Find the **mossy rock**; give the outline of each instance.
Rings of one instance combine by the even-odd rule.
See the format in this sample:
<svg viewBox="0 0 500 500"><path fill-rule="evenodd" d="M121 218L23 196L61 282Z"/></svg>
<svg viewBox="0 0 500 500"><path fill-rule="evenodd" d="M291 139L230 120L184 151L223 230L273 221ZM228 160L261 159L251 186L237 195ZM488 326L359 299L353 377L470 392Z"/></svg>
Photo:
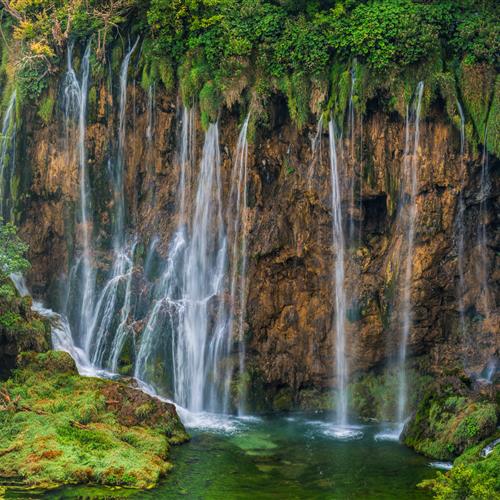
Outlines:
<svg viewBox="0 0 500 500"><path fill-rule="evenodd" d="M287 388L280 389L273 399L273 410L278 411L288 411L292 410L294 406L293 395L291 388L285 387Z"/></svg>
<svg viewBox="0 0 500 500"><path fill-rule="evenodd" d="M51 331L49 322L31 310L32 304L31 297L21 297L10 279L4 276L0 280L0 378L5 378L16 365L16 361L20 353L26 351L44 352L50 348L51 338Z"/></svg>
<svg viewBox="0 0 500 500"><path fill-rule="evenodd" d="M457 456L494 433L497 425L497 407L494 402L482 398L472 392L463 381L457 378L449 377L431 387L420 403L415 414L405 428L403 435L404 442L418 452L433 458L447 460Z"/></svg>
<svg viewBox="0 0 500 500"><path fill-rule="evenodd" d="M79 376L69 354L50 351L42 354L26 353L19 356L19 365L10 379L0 385L0 404L4 409L0 414L0 482L5 486L48 488L80 483L137 488L149 488L155 486L161 477L171 469L171 463L167 460L169 446L183 442L188 438L173 405L162 402L122 383Z"/></svg>

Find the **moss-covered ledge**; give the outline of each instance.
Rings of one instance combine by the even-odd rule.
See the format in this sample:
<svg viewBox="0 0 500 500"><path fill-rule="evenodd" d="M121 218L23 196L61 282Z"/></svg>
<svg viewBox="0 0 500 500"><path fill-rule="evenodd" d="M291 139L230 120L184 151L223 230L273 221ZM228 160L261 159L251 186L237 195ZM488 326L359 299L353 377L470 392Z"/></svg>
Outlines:
<svg viewBox="0 0 500 500"><path fill-rule="evenodd" d="M496 430L499 408L494 396L495 390L489 394L484 391L473 390L471 381L465 378L448 376L430 386L427 392L419 403L416 411L406 426L403 432L403 439L404 443L418 452L435 459L448 460L455 458L471 447L476 445L494 434Z"/></svg>
<svg viewBox="0 0 500 500"><path fill-rule="evenodd" d="M152 488L173 466L167 459L170 446L184 442L188 437L173 405L162 402L120 382L78 376L72 357L65 353L50 351L42 354L24 353L19 356L17 368L10 379L0 385L0 484L20 487L52 488L67 484L94 484L120 486L135 488Z"/></svg>

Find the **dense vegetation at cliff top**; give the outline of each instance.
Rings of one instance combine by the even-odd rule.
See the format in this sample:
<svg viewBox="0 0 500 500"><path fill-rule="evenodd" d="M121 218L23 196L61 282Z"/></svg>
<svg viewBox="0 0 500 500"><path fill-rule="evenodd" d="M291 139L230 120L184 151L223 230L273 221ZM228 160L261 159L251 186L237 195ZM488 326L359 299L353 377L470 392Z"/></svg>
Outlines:
<svg viewBox="0 0 500 500"><path fill-rule="evenodd" d="M482 141L489 120L489 134L497 135L498 99L494 92L500 47L499 3L480 0L439 1L393 0L317 0L311 1L273 0L2 0L3 55L1 73L12 85L15 79L20 97L37 98L46 92L51 80L64 66L64 50L70 38L84 44L91 38L94 48L93 79L106 78L106 63L116 68L125 49L139 36L142 42L134 67L144 87L161 82L169 91L179 87L185 103L199 102L204 125L217 118L221 106L240 103L244 109L251 105L256 119L266 123L266 102L277 93L285 95L292 120L301 128L313 114L332 111L341 123L351 85L351 70L355 75L354 102L361 112L371 97L377 96L389 108L403 113L418 80L426 79L425 109L435 97L444 97L451 120L457 121L456 101L461 99L474 124L474 130L467 130L469 140ZM50 120L52 104L45 98L39 112L45 121Z"/></svg>

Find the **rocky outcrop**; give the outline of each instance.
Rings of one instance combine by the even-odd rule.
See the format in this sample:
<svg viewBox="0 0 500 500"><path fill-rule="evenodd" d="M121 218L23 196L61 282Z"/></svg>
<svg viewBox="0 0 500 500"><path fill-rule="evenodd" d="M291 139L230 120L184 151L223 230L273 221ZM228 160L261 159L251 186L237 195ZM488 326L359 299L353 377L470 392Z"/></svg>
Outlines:
<svg viewBox="0 0 500 500"><path fill-rule="evenodd" d="M333 261L336 249L332 248L328 140L323 134L321 157L312 155L311 140L316 135L316 124L310 123L301 133L290 123L285 106L277 98L269 111L269 127L257 129L249 149L249 205L245 218L249 238L248 297L246 319L247 366L256 393L260 390L270 408L276 398L290 407L310 400L311 392L328 390L336 385L333 326L334 304L332 288ZM450 367L463 366L470 372L479 372L491 357L500 353L498 294L500 234L498 223L500 183L498 159L490 156L489 169L491 185L483 217L488 237L486 252L488 291L478 277L477 264L482 257L477 243L480 206L481 150L470 144L461 160L459 131L447 120L442 104L435 102L422 119L418 158L417 224L412 283L413 324L409 340L409 354L423 372L438 375ZM405 121L400 115L384 112L375 99L357 126L353 145L348 137L342 141L342 203L347 225L351 219L354 237L348 245L346 268L348 363L352 378L370 371L379 371L396 357L400 335L395 309L401 292L398 277L398 260L403 237L396 224L398 189L405 146ZM22 174L25 195L20 223L22 235L30 244L33 269L29 276L33 291L56 300L72 247L79 245L79 230L74 221L75 202L78 198L77 163L69 160L56 123L44 128L28 117L24 122L20 141L27 171ZM139 86L130 86L127 114L126 194L130 229L140 235L144 243L159 235L158 254L164 255L176 221L175 200L178 177L176 157L177 118L181 110L177 100L157 89L152 144L146 140L147 116L146 95ZM87 131L89 174L93 194L94 232L101 249L94 254L96 265L104 270L109 264L108 249L111 200L107 164L115 143L113 98L103 86L88 115L92 118ZM459 323L456 217L460 189L465 203L465 286L464 306L468 335L464 339ZM230 171L241 117L236 108L220 116L221 144L225 198L229 192ZM199 159L203 142L203 132L198 124L196 142ZM354 185L354 204L350 200L350 185ZM140 308L134 321L141 321ZM462 179L462 161L466 168Z"/></svg>

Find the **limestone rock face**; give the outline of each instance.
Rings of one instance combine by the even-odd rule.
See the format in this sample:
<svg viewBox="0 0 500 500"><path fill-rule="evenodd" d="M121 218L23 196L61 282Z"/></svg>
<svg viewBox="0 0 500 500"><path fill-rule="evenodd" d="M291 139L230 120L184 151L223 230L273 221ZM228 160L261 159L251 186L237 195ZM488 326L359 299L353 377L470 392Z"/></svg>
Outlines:
<svg viewBox="0 0 500 500"><path fill-rule="evenodd" d="M323 134L321 152L314 155L310 144L317 131L313 122L300 133L290 122L285 107L276 102L270 111L269 128L257 128L249 148L248 201L244 222L248 237L248 294L246 320L247 365L270 396L283 388L291 391L291 401L299 402L301 391L335 387L333 267L336 249L332 247L328 134ZM436 103L421 122L417 164L417 215L411 298L414 319L409 338L409 357L419 359L428 373L438 374L456 365L477 373L500 349L499 302L500 236L498 225L500 183L498 158L490 157L489 170L491 185L481 213L480 204L481 152L468 144L464 158L460 157L460 134ZM378 369L396 356L401 332L397 304L401 296L400 261L404 238L396 217L405 146L405 118L381 111L374 102L356 128L353 145L347 136L337 147L340 159L342 203L346 233L352 236L346 255L347 331L348 366L351 376ZM75 215L78 192L78 170L76 160L66 153L56 124L44 128L27 119L22 134L26 161L21 232L30 244L33 267L30 278L33 291L57 299L60 279L68 270L68 253L80 244ZM165 256L170 236L176 225L175 203L179 169L176 150L180 106L176 99L157 90L152 141L145 139L148 122L146 97L139 87L130 85L127 114L126 159L126 195L129 227L146 241L159 236L158 252ZM93 202L93 233L104 249L109 238L111 200L107 166L115 140L116 110L105 112L97 105L87 132L88 166ZM237 112L224 111L219 120L224 198L229 196L231 170L241 117ZM457 288L459 283L456 220L460 190L465 204L464 306L467 335L461 333ZM489 240L484 253L478 245L478 222L484 223ZM93 256L96 266L106 269L110 258L102 250ZM197 159L201 156L203 133L198 123L196 138ZM487 277L481 281L478 269L484 257ZM354 202L350 201L351 184L354 189ZM107 91L100 89L101 101Z"/></svg>

